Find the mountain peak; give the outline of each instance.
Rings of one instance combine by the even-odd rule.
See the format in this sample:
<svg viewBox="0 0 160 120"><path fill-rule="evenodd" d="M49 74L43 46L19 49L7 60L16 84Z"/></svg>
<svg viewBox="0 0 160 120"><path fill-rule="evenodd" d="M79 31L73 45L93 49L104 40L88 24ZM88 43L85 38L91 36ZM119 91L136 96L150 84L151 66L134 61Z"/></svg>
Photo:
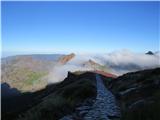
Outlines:
<svg viewBox="0 0 160 120"><path fill-rule="evenodd" d="M89 61L89 63L95 65L93 64L98 64L96 62L90 59L89 59L88 63Z"/></svg>
<svg viewBox="0 0 160 120"><path fill-rule="evenodd" d="M84 63L83 62L83 66L94 66L98 65L99 66L101 64L94 62L96 61L94 61L90 59Z"/></svg>
<svg viewBox="0 0 160 120"><path fill-rule="evenodd" d="M149 55L153 55L155 54L151 51L149 51L145 54Z"/></svg>
<svg viewBox="0 0 160 120"><path fill-rule="evenodd" d="M72 53L68 55L66 55L64 56L59 59L59 63L64 64L65 64L73 58L76 56L74 55L76 54Z"/></svg>

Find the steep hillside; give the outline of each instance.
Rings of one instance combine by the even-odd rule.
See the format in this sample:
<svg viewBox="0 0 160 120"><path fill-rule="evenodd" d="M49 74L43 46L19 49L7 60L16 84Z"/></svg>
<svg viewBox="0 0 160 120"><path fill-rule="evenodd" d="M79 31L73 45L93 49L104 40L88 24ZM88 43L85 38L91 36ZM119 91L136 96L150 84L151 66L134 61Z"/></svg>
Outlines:
<svg viewBox="0 0 160 120"><path fill-rule="evenodd" d="M21 56L15 56L4 58L2 58L2 65L1 63L2 71L2 77L1 75L2 81L0 82L5 83L7 83L12 87L16 88L22 91L35 91L45 87L47 84L46 78L45 77L48 73L53 67L57 63L58 59L63 55L27 55L23 55Z"/></svg>
<svg viewBox="0 0 160 120"><path fill-rule="evenodd" d="M73 120L84 120L80 118L87 117L86 120L91 120L87 118L97 116L102 113L98 113L99 109L103 113L109 114L108 117L103 116L108 120L108 118L112 120L146 120L156 120L160 119L159 110L160 112L160 101L159 103L160 95L160 68L156 68L158 69L153 69L140 71L126 74L115 78L115 76L106 72L105 75L98 75L97 72L75 72L74 74L69 72L67 78L63 81L59 83L51 85L40 91L32 93L20 93L16 89L8 88L13 91L19 94L24 98L8 99L2 100L2 118L5 120L9 120L13 119L20 120L66 120L65 116L72 115ZM119 109L117 108L117 112L113 112L115 109L111 107L110 109L106 106L111 106L115 107L116 103L120 107L121 115L120 117ZM104 86L105 83L106 89L99 86ZM6 106L3 104L7 102ZM102 78L103 82L100 80ZM97 107L100 105L102 107ZM93 112L97 113L92 114ZM114 97L116 98L114 101Z"/></svg>
<svg viewBox="0 0 160 120"><path fill-rule="evenodd" d="M92 104L96 96L96 91L95 84L96 86L95 78L95 74L91 72L87 72L80 75L76 75L68 72L68 76L63 82L56 84L51 85L44 89L38 92L32 93L25 93L21 94L22 98L16 98L18 102L19 103L15 102L14 97L11 102L10 99L8 101L12 103L12 108L7 104L5 105L7 102L7 99L3 101L2 102L3 106L2 107L2 118L5 120L15 119L17 118L17 116L20 120L27 120L25 119L32 120L57 120L64 116L65 115L69 114L75 111L76 106L80 106L86 102L90 104ZM29 108L30 108L27 112L23 112ZM19 115L20 113L22 117L18 117ZM24 100L22 101L20 102L20 100ZM24 103L24 104L21 103L25 102ZM5 108L9 107L8 108L8 109ZM16 107L16 109L13 108Z"/></svg>
<svg viewBox="0 0 160 120"><path fill-rule="evenodd" d="M35 91L45 87L48 83L54 83L62 81L66 76L67 78L67 72L69 71L73 72L78 71L96 71L107 72L112 73L118 75L128 72L140 70L157 67L159 64L158 59L159 61L159 57L156 52L154 55L144 54L136 54L124 51L122 52L117 52L109 54L104 55L79 55L72 53L68 55L59 55L55 54L51 55L22 55L4 58L2 60L2 83L6 82L7 83L12 87L14 87L24 92L27 91ZM124 57L126 61L123 60Z"/></svg>
<svg viewBox="0 0 160 120"><path fill-rule="evenodd" d="M95 82L95 77L98 73L103 80L100 86L103 86L103 81L106 87L104 95L112 98L115 96L118 103L121 109L122 115L121 120L130 120L134 119L141 120L147 120L149 117L149 120L156 120L156 118L160 118L158 113L152 111L160 111L159 101L160 85L160 68L140 71L136 72L130 73L125 74L119 77L113 74L117 68L118 71L124 70L128 70L135 69L132 71L138 70L144 68L151 68L157 66L158 62L157 63L158 56L147 54L143 56L148 58L148 60L145 64L148 63L153 63L155 59L155 64L147 67L144 64L144 67L140 67L141 65L134 63L132 59L127 65L125 61L116 62L116 61L103 63L96 57L86 56L84 57L83 55L79 56L72 53L68 55L57 55L53 56L41 55L28 55L8 57L2 59L2 80L1 84L2 94L2 113L3 119L9 120L13 119L28 120L34 120L39 119L48 120L52 119L57 120L67 115L71 115L75 119L82 119L83 114L90 111L81 111L76 109L78 105L78 107L87 105L87 109L91 107L94 103L97 95L97 91L96 84L99 84L99 82ZM112 59L118 55L110 55L107 60ZM127 53L122 57L127 56L131 55ZM107 117L113 120L109 117L113 117L111 115ZM106 96L103 101L107 100ZM73 73L68 73L69 70ZM52 83L52 86L47 84ZM109 92L112 91L113 95ZM50 77L51 81L48 81ZM101 100L104 98L101 96ZM120 54L120 59L122 56ZM34 112L36 114L31 114ZM106 103L109 104L110 102Z"/></svg>
<svg viewBox="0 0 160 120"><path fill-rule="evenodd" d="M110 82L106 82L106 86L116 95L118 101L119 101L123 115L122 116L122 120L156 120L160 119L159 110L160 112L160 68L156 68L158 69L153 69L140 71L131 73L128 73L115 79Z"/></svg>

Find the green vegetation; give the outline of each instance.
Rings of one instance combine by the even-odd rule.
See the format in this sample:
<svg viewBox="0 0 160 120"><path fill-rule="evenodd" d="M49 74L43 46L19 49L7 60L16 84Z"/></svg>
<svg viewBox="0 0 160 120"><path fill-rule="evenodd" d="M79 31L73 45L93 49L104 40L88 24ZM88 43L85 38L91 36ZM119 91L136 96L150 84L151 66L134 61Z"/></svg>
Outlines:
<svg viewBox="0 0 160 120"><path fill-rule="evenodd" d="M8 83L13 87L14 87L23 92L33 90L31 89L37 88L35 89L43 88L46 84L41 78L45 76L46 74L47 76L47 72L36 71L36 72L28 68L14 68L11 73L10 71L9 74L7 72L7 76L8 80L11 80L9 81L5 81ZM36 84L37 83L39 84Z"/></svg>
<svg viewBox="0 0 160 120"><path fill-rule="evenodd" d="M87 71L75 71L74 74L76 75L80 75L86 72Z"/></svg>
<svg viewBox="0 0 160 120"><path fill-rule="evenodd" d="M71 76L74 78L64 80L64 81L56 85L55 88L54 92L48 96L44 98L42 102L36 106L29 110L18 119L19 120L55 120L59 119L65 115L72 114L70 113L74 112L75 107L81 103L88 98L95 97L96 97L96 93L95 80L87 78L78 78L75 76L76 77Z"/></svg>
<svg viewBox="0 0 160 120"><path fill-rule="evenodd" d="M17 88L19 90L25 92L25 91L32 92L41 89L45 87L47 83L44 83L45 79L44 81L40 78L42 78L49 73L50 68L52 68L52 66L54 63L52 62L40 59L37 59L29 55L30 56L26 55L28 56L14 56L11 60L7 60L7 58L3 61L2 66L2 82L4 82L8 84L13 88ZM36 87L35 83L39 83Z"/></svg>
<svg viewBox="0 0 160 120"><path fill-rule="evenodd" d="M19 72L18 76L20 76L20 78L18 78L16 77L14 81L14 83L11 83L17 88L23 92L35 89L35 88L38 89L43 88L47 83L46 84L44 80L42 80L42 76L43 77L48 74L44 72L38 72L37 70L37 72L27 69L22 69L20 73L20 70L17 72Z"/></svg>
<svg viewBox="0 0 160 120"><path fill-rule="evenodd" d="M94 88L93 81L91 81L88 79L82 79L76 82L74 82L74 83L64 87L57 92L61 93L62 96L67 99L68 102L69 100L71 106L72 104L73 106L77 103L79 103L86 99L87 98L94 96L96 91L95 92L96 88Z"/></svg>
<svg viewBox="0 0 160 120"><path fill-rule="evenodd" d="M38 79L39 79L45 75L45 73L40 72L42 73L38 72L34 72L30 71L28 75L28 78L24 81L24 85L31 85L35 84L39 82Z"/></svg>
<svg viewBox="0 0 160 120"><path fill-rule="evenodd" d="M26 112L25 115L20 117L19 120L55 120L60 117L58 116L63 116L64 112L71 110L69 109L71 108L67 105L69 104L67 100L61 96L57 96L56 94L53 94L51 95L42 102L42 103Z"/></svg>
<svg viewBox="0 0 160 120"><path fill-rule="evenodd" d="M105 71L108 72L109 70L109 68L105 65L100 65L99 68L101 71Z"/></svg>

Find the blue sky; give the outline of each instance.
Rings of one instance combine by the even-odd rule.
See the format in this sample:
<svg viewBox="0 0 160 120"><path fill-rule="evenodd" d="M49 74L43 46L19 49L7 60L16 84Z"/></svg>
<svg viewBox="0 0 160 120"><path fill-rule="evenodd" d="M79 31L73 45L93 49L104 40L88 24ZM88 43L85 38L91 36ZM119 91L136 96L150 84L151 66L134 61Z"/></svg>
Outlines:
<svg viewBox="0 0 160 120"><path fill-rule="evenodd" d="M160 27L158 20L159 10L160 4L157 2L85 2L26 2L2 2L2 52L29 53L67 53L71 52L80 53L103 53L116 50L123 49L129 49L133 51L140 52L144 52L150 50L156 51L159 50L159 44L158 27Z"/></svg>

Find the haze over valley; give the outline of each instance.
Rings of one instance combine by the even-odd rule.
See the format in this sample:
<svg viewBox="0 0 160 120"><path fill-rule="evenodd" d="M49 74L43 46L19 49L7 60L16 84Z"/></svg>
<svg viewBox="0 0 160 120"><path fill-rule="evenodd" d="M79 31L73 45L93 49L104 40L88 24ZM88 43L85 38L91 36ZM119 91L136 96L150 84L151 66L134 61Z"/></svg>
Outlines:
<svg viewBox="0 0 160 120"><path fill-rule="evenodd" d="M126 73L141 70L155 68L160 66L159 56L160 58L159 52L156 52L152 54L142 53L135 53L128 50L119 50L121 51L116 51L111 53L101 54L76 54L72 53L67 55L61 54L52 54L48 55L43 54L31 55L22 55L12 56L4 58L2 58L2 83L7 83L12 87L16 88L23 91L33 91L41 89L47 86L48 84L55 83L62 81L67 77L68 71L72 72L81 71L103 71L109 73L111 73L117 76L119 76Z"/></svg>

